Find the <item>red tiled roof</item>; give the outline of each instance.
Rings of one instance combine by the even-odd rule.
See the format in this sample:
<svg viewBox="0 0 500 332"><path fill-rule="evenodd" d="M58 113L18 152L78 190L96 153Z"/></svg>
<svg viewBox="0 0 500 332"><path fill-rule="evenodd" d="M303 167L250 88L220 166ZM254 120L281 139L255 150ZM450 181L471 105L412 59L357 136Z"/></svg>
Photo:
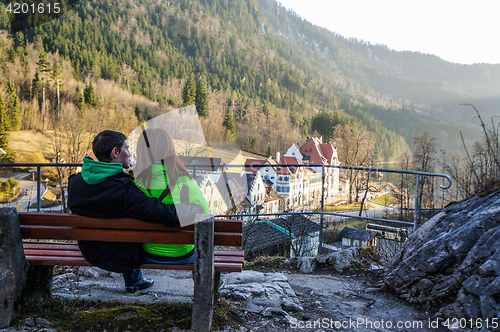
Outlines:
<svg viewBox="0 0 500 332"><path fill-rule="evenodd" d="M314 137L307 140L300 150L301 154L310 157L309 162L311 164L331 164L333 157L334 149L331 144L324 143L320 143L319 139Z"/></svg>
<svg viewBox="0 0 500 332"><path fill-rule="evenodd" d="M283 156L280 161L281 164L304 164L300 161L295 157L293 157Z"/></svg>
<svg viewBox="0 0 500 332"><path fill-rule="evenodd" d="M324 143L319 145L323 155L327 160L329 164L331 164L333 159L334 147L330 144L329 144Z"/></svg>
<svg viewBox="0 0 500 332"><path fill-rule="evenodd" d="M264 159L252 159L248 158L245 162L245 164L257 165L261 165L265 163L267 161ZM245 166L245 171L248 171L253 173L257 172L260 167L252 166Z"/></svg>
<svg viewBox="0 0 500 332"><path fill-rule="evenodd" d="M288 167L281 167L279 171L278 170L277 174L286 175L291 174L291 173Z"/></svg>

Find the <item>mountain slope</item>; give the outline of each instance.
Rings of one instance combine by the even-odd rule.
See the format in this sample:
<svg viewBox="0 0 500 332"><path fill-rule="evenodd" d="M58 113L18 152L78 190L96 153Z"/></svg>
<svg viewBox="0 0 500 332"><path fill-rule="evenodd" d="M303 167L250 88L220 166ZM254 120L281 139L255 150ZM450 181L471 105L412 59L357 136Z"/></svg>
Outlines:
<svg viewBox="0 0 500 332"><path fill-rule="evenodd" d="M345 39L305 21L273 0L182 0L178 1L144 0L93 0L77 4L67 15L50 23L13 34L13 48L5 47L10 65L5 78L14 78L23 102L32 102L32 86L36 56L43 49L61 60L72 73L68 74L68 81L105 80L119 85L128 93L149 98L149 111L142 106L141 110L150 116L182 105L179 87L191 76L205 75L214 104L204 125L205 131L219 132L227 106L233 111L239 134L236 142L244 148L254 147L255 152L278 151L310 134L312 118L322 109L331 112L339 110L354 120L360 121L373 133L374 147L381 159L394 159L411 144L412 136L427 130L437 136L457 137L457 127L466 130L459 121L449 125L445 120L449 112L456 111L460 102L472 102L485 97L486 90L460 78L460 71L454 71L455 66L428 56L402 54L376 46ZM471 75L489 84L489 101L481 99L481 103L492 105L496 99L497 67L489 65L490 83L477 73L485 67L469 67ZM65 102L76 103L75 83L62 86L61 96ZM102 88L99 93L117 110L117 102ZM129 118L128 123L134 119L129 105L121 105ZM433 65L447 69L441 76L437 75ZM48 87L53 107L55 95L52 85ZM414 56L422 63L422 73ZM16 67L23 77L15 76Z"/></svg>

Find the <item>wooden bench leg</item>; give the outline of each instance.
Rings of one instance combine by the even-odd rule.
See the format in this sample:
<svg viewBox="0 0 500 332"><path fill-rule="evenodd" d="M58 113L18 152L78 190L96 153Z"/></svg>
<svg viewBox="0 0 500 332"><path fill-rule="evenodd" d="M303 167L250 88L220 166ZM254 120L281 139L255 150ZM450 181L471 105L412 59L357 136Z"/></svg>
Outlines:
<svg viewBox="0 0 500 332"><path fill-rule="evenodd" d="M212 322L214 293L214 280L215 276L214 265L214 220L213 216L205 215L198 215L196 219L195 230L195 250L194 273L194 293L192 309L192 316L191 329L194 331L210 331L210 327Z"/></svg>

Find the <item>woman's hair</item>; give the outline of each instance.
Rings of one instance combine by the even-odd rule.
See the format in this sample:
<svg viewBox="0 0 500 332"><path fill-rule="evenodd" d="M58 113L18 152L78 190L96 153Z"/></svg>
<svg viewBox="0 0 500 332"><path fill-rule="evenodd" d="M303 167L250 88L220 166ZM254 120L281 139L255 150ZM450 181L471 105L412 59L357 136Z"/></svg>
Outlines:
<svg viewBox="0 0 500 332"><path fill-rule="evenodd" d="M164 161L165 167L169 181L169 187L173 188L180 176L190 176L185 167L175 153L175 149L173 141L169 133L161 128L148 128L143 131L139 137L136 150L137 162L134 168L134 175L142 187L150 188L152 179L152 168L153 164Z"/></svg>

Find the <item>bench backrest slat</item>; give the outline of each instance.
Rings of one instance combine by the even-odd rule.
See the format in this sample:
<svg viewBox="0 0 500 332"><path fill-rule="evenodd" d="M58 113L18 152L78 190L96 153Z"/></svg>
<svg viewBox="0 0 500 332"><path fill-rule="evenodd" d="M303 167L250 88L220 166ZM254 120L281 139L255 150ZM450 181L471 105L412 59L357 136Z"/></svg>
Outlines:
<svg viewBox="0 0 500 332"><path fill-rule="evenodd" d="M174 231L194 231L194 225L190 225L185 227L170 227L129 218L115 218L111 219L105 218L93 218L70 214L46 213L33 213L19 212L20 224L25 225L61 226L77 227L82 228L97 228L141 230L154 230L163 231L167 230ZM238 233L242 233L242 223L238 220L227 220L215 219L214 232Z"/></svg>
<svg viewBox="0 0 500 332"><path fill-rule="evenodd" d="M105 229L93 229L70 227L25 226L21 226L21 234L24 239L44 239L67 240L99 241L122 242L145 243L194 244L194 232L165 231L165 227L163 231L149 230L127 230ZM242 242L242 233L224 233L216 232L214 235L214 244L221 246L241 246Z"/></svg>

